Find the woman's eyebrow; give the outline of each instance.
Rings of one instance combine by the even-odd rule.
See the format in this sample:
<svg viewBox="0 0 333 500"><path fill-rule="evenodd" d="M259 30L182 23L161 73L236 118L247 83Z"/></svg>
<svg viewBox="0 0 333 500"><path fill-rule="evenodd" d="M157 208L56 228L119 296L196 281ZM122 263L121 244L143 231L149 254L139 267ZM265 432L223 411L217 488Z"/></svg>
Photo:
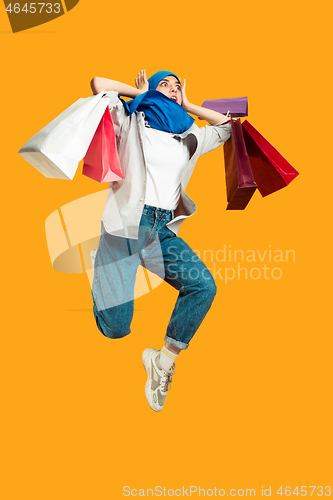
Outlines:
<svg viewBox="0 0 333 500"><path fill-rule="evenodd" d="M160 83L164 81L168 83L172 82L166 78L165 78L161 80ZM181 85L178 80L177 80L176 84Z"/></svg>

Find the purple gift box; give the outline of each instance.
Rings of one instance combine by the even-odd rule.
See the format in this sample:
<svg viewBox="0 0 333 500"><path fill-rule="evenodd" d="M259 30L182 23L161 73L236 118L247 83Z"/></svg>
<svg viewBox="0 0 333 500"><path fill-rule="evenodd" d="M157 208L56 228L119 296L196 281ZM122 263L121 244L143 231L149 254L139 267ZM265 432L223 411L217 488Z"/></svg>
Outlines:
<svg viewBox="0 0 333 500"><path fill-rule="evenodd" d="M240 97L238 98L232 98L209 100L205 100L201 107L203 107L217 111L221 113L225 114L230 110L230 117L243 117L248 116L248 101L247 97Z"/></svg>

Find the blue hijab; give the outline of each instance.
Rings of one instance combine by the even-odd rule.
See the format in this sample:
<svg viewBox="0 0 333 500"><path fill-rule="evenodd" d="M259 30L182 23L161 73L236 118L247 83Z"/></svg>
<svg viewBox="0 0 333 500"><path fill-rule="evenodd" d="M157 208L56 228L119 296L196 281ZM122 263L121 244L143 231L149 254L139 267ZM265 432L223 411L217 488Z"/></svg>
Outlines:
<svg viewBox="0 0 333 500"><path fill-rule="evenodd" d="M156 89L160 81L167 76L172 75L180 82L179 78L173 72L163 71L159 71L153 75L148 79L149 87L148 91L127 102L121 99L125 106L129 114L131 114L136 111L142 111L145 115L145 119L152 128L163 131L179 134L190 128L194 121L194 118L187 114L183 107L176 102L157 90Z"/></svg>

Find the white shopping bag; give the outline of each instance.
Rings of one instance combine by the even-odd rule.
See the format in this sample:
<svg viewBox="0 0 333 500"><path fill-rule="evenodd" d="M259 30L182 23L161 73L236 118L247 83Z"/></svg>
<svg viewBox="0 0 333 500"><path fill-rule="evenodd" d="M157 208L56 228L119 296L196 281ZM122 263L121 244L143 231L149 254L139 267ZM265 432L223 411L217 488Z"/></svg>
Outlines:
<svg viewBox="0 0 333 500"><path fill-rule="evenodd" d="M100 92L99 94L85 98L81 98L48 124L36 134L20 149L19 154L46 177L52 178L69 179L73 179L79 163L86 154L88 148L101 119L110 101L105 92Z"/></svg>

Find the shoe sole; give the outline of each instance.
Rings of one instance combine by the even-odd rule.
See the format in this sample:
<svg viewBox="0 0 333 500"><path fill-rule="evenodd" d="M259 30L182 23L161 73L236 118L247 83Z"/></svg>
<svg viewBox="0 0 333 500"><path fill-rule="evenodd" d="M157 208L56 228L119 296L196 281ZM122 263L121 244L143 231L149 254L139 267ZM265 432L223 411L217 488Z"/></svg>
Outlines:
<svg viewBox="0 0 333 500"><path fill-rule="evenodd" d="M142 359L143 365L147 373L148 377L148 378L145 385L145 395L150 408L156 412L160 412L163 408L157 410L154 406L151 394L150 387L151 376L150 372L151 362L151 356L155 349L149 348L144 351L142 355Z"/></svg>

